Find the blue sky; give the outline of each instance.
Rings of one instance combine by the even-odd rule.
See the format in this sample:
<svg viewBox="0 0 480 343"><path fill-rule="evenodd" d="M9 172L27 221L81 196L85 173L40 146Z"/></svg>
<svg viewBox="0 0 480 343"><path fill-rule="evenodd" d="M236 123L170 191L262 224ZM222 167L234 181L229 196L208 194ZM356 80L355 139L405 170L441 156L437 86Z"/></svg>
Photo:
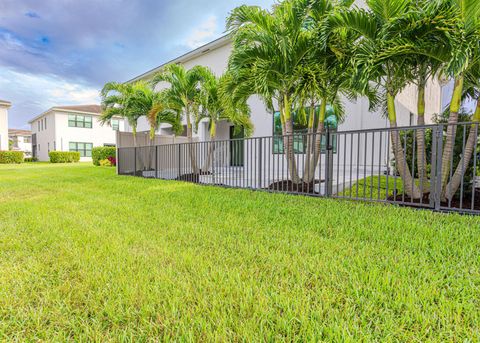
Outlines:
<svg viewBox="0 0 480 343"><path fill-rule="evenodd" d="M222 35L225 29L225 18L231 9L243 3L269 7L275 0L58 0L0 0L0 99L13 102L9 114L10 128L29 128L28 120L54 105L82 104L99 102L98 92L106 81L125 81L194 48L202 45Z"/></svg>

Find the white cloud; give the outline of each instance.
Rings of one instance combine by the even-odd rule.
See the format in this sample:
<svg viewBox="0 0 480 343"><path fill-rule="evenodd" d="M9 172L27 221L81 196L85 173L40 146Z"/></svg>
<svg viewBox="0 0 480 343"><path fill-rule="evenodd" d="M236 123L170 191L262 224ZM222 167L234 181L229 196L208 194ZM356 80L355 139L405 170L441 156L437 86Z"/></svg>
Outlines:
<svg viewBox="0 0 480 343"><path fill-rule="evenodd" d="M217 27L218 21L216 16L213 15L208 18L197 28L196 27L186 40L186 44L189 48L193 49L208 43L217 33Z"/></svg>
<svg viewBox="0 0 480 343"><path fill-rule="evenodd" d="M10 69L0 68L0 98L7 100L12 102L12 107L9 112L9 120L12 127L23 128L28 128L28 120L41 113L51 107L62 105L94 104L100 102L99 93L99 89L78 82L74 82L66 80L57 76L41 74L37 75L15 71Z"/></svg>

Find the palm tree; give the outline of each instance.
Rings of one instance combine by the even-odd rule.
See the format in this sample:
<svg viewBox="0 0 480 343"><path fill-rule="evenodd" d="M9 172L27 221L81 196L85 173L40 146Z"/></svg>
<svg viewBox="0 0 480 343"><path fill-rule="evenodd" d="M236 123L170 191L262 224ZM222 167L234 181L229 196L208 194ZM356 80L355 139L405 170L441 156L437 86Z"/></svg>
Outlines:
<svg viewBox="0 0 480 343"><path fill-rule="evenodd" d="M473 153L476 148L477 138L479 133L478 128L479 130L478 124L480 121L480 59L476 59L468 69L465 75L466 83L466 88L464 97L472 99L476 99L477 104L476 109L472 117L472 122L477 123L471 125L470 129L461 158L449 182L445 187L445 199L451 200L456 193L460 185L466 171L470 163Z"/></svg>
<svg viewBox="0 0 480 343"><path fill-rule="evenodd" d="M102 114L100 120L102 124L112 121L110 120L115 116L119 116L126 119L131 127L133 132L134 146L136 146L136 130L138 119L143 115L133 110L132 101L134 92L134 84L125 84L114 82L106 83L101 91L101 96Z"/></svg>
<svg viewBox="0 0 480 343"><path fill-rule="evenodd" d="M199 119L207 118L209 121L209 129L210 141L207 158L204 166L201 170L206 171L210 169L216 138L216 129L219 121L225 120L233 124L237 127L241 127L247 137L250 135L253 129L253 126L250 120L250 110L246 98L240 99L235 99L230 93L223 91L231 80L231 76L227 73L218 78L210 71L210 74L203 80L198 98L202 110Z"/></svg>
<svg viewBox="0 0 480 343"><path fill-rule="evenodd" d="M245 5L238 7L231 12L227 20L227 30L232 34L233 50L229 60L229 70L237 86L232 94L258 95L273 113L274 102L279 109L289 175L294 183L300 183L300 178L296 165L292 138L293 130L293 121L292 108L295 102L294 95L299 73L306 56L313 48L312 33L305 26L306 21L309 10L309 2L303 1L286 0L274 6L270 12L259 7Z"/></svg>
<svg viewBox="0 0 480 343"><path fill-rule="evenodd" d="M357 9L338 13L331 20L333 26L344 27L358 33L355 49L355 61L356 67L355 82L366 87L371 83L375 83L380 88L384 90L384 99L385 111L392 129L390 134L393 152L397 169L403 181L405 190L408 196L417 199L421 197L421 193L412 176L401 144L399 131L397 129L397 116L395 104L395 99L398 94L414 77L413 72L410 67L410 62L404 56L400 56L398 52L411 49L409 42L392 34L391 29L392 23L398 18L408 13L412 5L412 1L400 0L367 0L369 11Z"/></svg>
<svg viewBox="0 0 480 343"><path fill-rule="evenodd" d="M452 53L453 57L446 67L446 73L450 76L454 78L454 88L452 98L450 104L450 114L447 129L446 140L442 157L442 171L441 176L442 192L441 196L443 200L447 200L447 196L454 196L447 191L447 185L454 146L455 138L456 125L458 121L458 114L460 110L466 75L475 63L480 57L480 50L477 43L480 39L480 2L469 0L444 0L454 11L459 23L454 40L454 45Z"/></svg>
<svg viewBox="0 0 480 343"><path fill-rule="evenodd" d="M187 126L187 138L189 143L189 152L192 170L194 174L198 174L199 170L197 164L193 143L193 125L197 122L197 118L199 111L198 95L200 91L201 82L209 76L209 71L204 66L196 66L186 71L184 66L177 64L169 64L152 78L152 84L154 87L162 83L167 83L169 87L165 91L165 97L168 103L176 109L183 113Z"/></svg>

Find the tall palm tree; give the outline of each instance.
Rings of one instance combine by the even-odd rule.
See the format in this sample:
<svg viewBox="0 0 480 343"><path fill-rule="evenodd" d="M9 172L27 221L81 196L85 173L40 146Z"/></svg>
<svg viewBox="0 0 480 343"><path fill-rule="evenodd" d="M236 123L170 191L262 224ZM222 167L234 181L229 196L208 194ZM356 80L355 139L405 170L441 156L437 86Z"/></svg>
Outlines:
<svg viewBox="0 0 480 343"><path fill-rule="evenodd" d="M454 45L452 53L453 57L446 67L446 73L450 76L454 78L454 88L452 98L450 104L450 112L447 129L446 140L442 157L442 171L441 175L442 193L441 197L444 201L447 197L447 186L454 147L456 126L458 122L458 116L461 106L461 102L464 89L465 79L470 67L480 58L480 50L477 43L480 39L480 2L473 0L444 0L454 11L459 23L458 28L454 37Z"/></svg>
<svg viewBox="0 0 480 343"><path fill-rule="evenodd" d="M136 83L128 84L113 82L106 83L101 91L101 96L102 114L100 120L102 124L109 122L115 116L124 117L132 128L134 144L136 147L136 134L138 119L146 113L144 112L138 111L135 105L134 97L137 90L141 85Z"/></svg>
<svg viewBox="0 0 480 343"><path fill-rule="evenodd" d="M201 108L199 120L207 118L209 122L209 131L210 141L207 158L202 171L209 171L212 160L216 137L216 129L219 122L225 120L233 124L237 127L241 127L247 137L253 130L253 126L250 120L250 110L246 98L238 99L234 98L230 93L223 91L231 80L231 76L227 73L218 78L210 71L210 74L203 80L198 98Z"/></svg>
<svg viewBox="0 0 480 343"><path fill-rule="evenodd" d="M472 117L472 122L475 123L471 125L467 140L466 140L462 155L454 173L445 187L445 199L451 200L456 193L467 170L476 147L479 131L478 123L480 123L480 58L477 58L469 67L465 75L466 84L465 97L472 99L476 99L477 104L476 109Z"/></svg>
<svg viewBox="0 0 480 343"><path fill-rule="evenodd" d="M183 65L175 64L169 64L152 78L152 85L155 87L161 83L165 83L169 86L165 90L165 97L170 105L182 112L186 121L187 129L187 138L189 143L193 143L193 125L198 122L196 117L198 116L199 110L198 95L200 91L201 82L209 76L209 71L204 66L196 66L188 70ZM198 174L199 170L197 164L195 151L193 144L189 144L189 151L191 166L194 174Z"/></svg>
<svg viewBox="0 0 480 343"><path fill-rule="evenodd" d="M274 6L270 12L259 7L245 5L238 7L231 12L227 20L227 29L232 34L233 50L229 60L229 72L236 81L237 87L234 93L243 92L250 95L257 95L262 98L268 108L273 112L275 103L279 109L289 175L294 183L300 183L300 178L296 165L292 138L293 130L293 122L292 107L295 102L294 95L300 69L306 56L314 47L311 31L306 28L305 24L309 10L309 3L305 1L286 0Z"/></svg>
<svg viewBox="0 0 480 343"><path fill-rule="evenodd" d="M440 77L442 68L448 63L451 58L454 42L452 38L457 30L457 23L456 14L451 5L443 1L416 0L415 5L407 12L391 22L388 29L390 37L399 37L398 44L402 49L389 49L385 53L391 53L397 58L402 58L410 63L407 67L411 69L413 78L410 83L416 85L417 91L417 126L425 125L425 114L426 98L425 93L428 80L436 77ZM427 168L425 142L425 129L416 129L417 169L421 184L425 185L427 181ZM423 192L428 192L428 187L422 187Z"/></svg>
<svg viewBox="0 0 480 343"><path fill-rule="evenodd" d="M385 111L390 125L393 129L390 133L392 148L397 169L403 181L406 193L411 197L417 199L421 197L421 193L413 178L406 160L397 126L397 117L395 99L398 94L414 77L408 61L404 56L400 56L392 51L398 52L407 49L411 49L409 42L394 35L390 30L392 23L398 18L408 13L413 3L407 0L367 0L368 11L357 9L338 13L331 20L333 26L345 27L358 33L355 49L355 61L356 67L355 82L366 87L371 83L375 83L379 88L384 90L384 100Z"/></svg>

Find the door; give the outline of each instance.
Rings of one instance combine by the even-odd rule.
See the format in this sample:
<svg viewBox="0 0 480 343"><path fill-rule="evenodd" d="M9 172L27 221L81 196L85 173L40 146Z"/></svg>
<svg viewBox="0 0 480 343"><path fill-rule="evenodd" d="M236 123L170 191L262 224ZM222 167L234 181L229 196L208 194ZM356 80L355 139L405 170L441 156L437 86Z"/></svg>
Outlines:
<svg viewBox="0 0 480 343"><path fill-rule="evenodd" d="M244 138L244 130L237 130L240 132L235 132L235 127L231 125L230 130L230 166L244 166L244 140L241 138Z"/></svg>

